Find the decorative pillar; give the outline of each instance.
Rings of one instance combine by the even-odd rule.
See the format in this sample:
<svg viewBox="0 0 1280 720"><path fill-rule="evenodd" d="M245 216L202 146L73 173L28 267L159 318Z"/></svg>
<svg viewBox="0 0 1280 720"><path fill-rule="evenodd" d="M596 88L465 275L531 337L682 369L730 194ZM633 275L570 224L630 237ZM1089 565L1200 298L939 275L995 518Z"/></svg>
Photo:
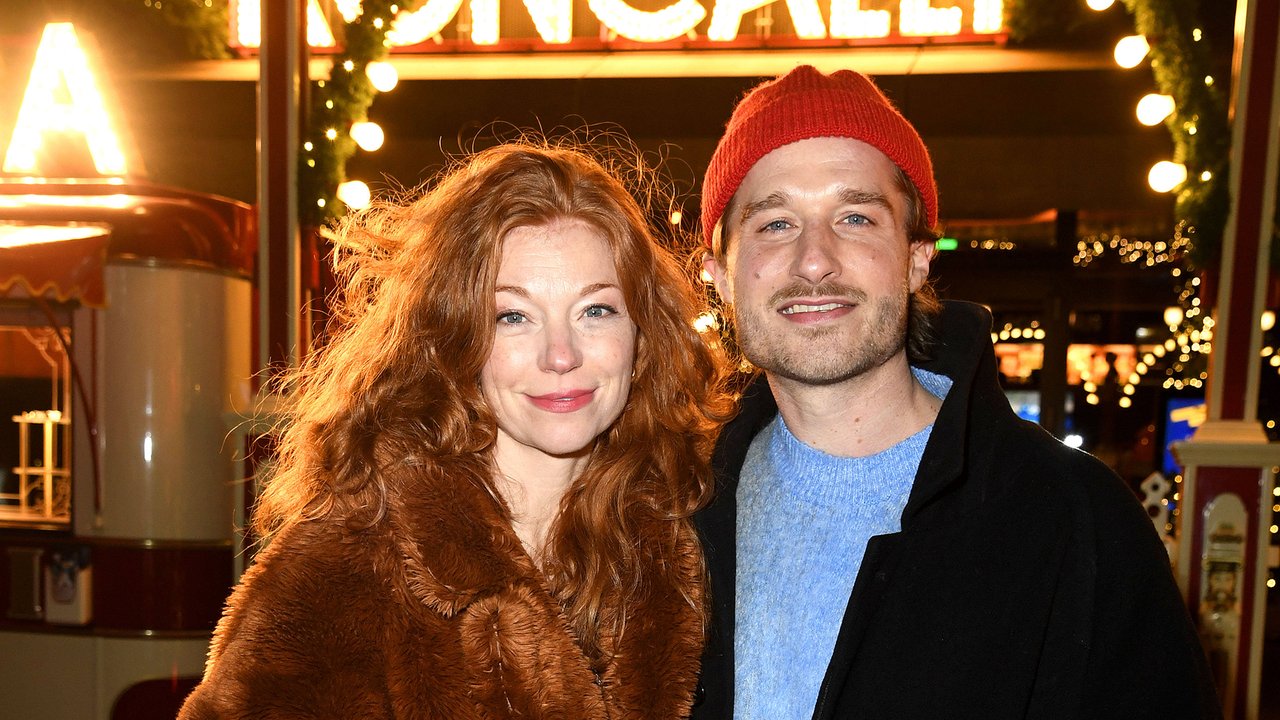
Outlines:
<svg viewBox="0 0 1280 720"><path fill-rule="evenodd" d="M1173 447L1185 467L1177 573L1180 586L1199 627L1227 718L1254 720L1258 715L1264 623L1266 558L1271 489L1280 460L1280 445L1269 443L1256 415L1259 386L1261 330L1259 320L1264 301L1276 185L1280 82L1280 4L1272 0L1238 0L1232 101L1231 212L1224 234L1208 387L1207 420L1190 440Z"/></svg>
<svg viewBox="0 0 1280 720"><path fill-rule="evenodd" d="M258 105L259 165L258 210L259 216L257 357L260 369L295 367L304 349L300 312L302 301L301 240L298 217L297 167L305 94L307 87L306 0L261 3L262 38L259 57L260 73Z"/></svg>

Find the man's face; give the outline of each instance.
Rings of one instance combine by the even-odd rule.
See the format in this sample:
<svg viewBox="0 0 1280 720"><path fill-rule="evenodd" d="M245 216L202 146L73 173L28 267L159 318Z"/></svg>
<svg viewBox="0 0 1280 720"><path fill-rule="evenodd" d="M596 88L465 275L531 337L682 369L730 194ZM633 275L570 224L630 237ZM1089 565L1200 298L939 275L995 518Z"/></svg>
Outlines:
<svg viewBox="0 0 1280 720"><path fill-rule="evenodd" d="M747 359L767 372L808 385L836 384L875 369L904 352L909 296L926 281L934 249L932 242L908 242L906 226L907 198L898 183L896 167L882 152L863 142L845 138L814 138L779 147L758 161L746 175L722 221L727 250L723 264L710 257L705 263L722 298L734 308L738 343Z"/></svg>

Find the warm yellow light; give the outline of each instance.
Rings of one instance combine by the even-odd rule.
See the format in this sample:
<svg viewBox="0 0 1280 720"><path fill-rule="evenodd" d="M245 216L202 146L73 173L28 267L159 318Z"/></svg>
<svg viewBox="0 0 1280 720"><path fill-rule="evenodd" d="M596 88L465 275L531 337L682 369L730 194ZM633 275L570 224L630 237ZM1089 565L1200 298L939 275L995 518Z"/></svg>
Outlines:
<svg viewBox="0 0 1280 720"><path fill-rule="evenodd" d="M638 10L623 0L588 0L588 6L602 24L621 37L641 42L658 42L672 39L688 34L705 16L707 10L696 0L680 0L659 10L653 11ZM810 0L815 12L817 6Z"/></svg>
<svg viewBox="0 0 1280 720"><path fill-rule="evenodd" d="M1142 34L1123 37L1115 46L1114 55L1115 60L1121 67L1132 68L1141 63L1148 53L1150 48L1146 38Z"/></svg>
<svg viewBox="0 0 1280 720"><path fill-rule="evenodd" d="M1089 393L1086 397L1086 402L1091 405L1099 405L1099 399L1097 395L1093 393Z"/></svg>
<svg viewBox="0 0 1280 720"><path fill-rule="evenodd" d="M694 320L693 326L697 332L702 333L715 329L719 326L715 317L710 313L703 313Z"/></svg>
<svg viewBox="0 0 1280 720"><path fill-rule="evenodd" d="M350 180L340 184L337 189L337 198L351 208L357 210L367 208L371 201L371 191L365 182L357 180Z"/></svg>
<svg viewBox="0 0 1280 720"><path fill-rule="evenodd" d="M524 0L525 5L529 12L536 29L543 41L549 44L561 44L569 42L572 37L573 23L573 0Z"/></svg>
<svg viewBox="0 0 1280 720"><path fill-rule="evenodd" d="M959 7L936 8L931 5L932 0L902 0L899 9L899 32L905 36L931 36L960 34L962 11Z"/></svg>
<svg viewBox="0 0 1280 720"><path fill-rule="evenodd" d="M1148 176L1148 181L1151 188L1157 192L1170 192L1184 183L1188 175L1185 165L1169 161L1162 161L1155 164L1151 169Z"/></svg>
<svg viewBox="0 0 1280 720"><path fill-rule="evenodd" d="M980 34L988 34L1000 32L1003 28L1004 13L1003 6L1003 0L974 0L973 31Z"/></svg>
<svg viewBox="0 0 1280 720"><path fill-rule="evenodd" d="M377 123L366 121L353 123L350 133L351 137L362 150L372 152L381 148L385 139L384 131Z"/></svg>
<svg viewBox="0 0 1280 720"><path fill-rule="evenodd" d="M16 174L37 174L39 152L51 132L74 133L84 138L97 173L107 176L123 176L128 170L123 148L88 60L71 23L50 23L44 28L4 161L3 171Z"/></svg>
<svg viewBox="0 0 1280 720"><path fill-rule="evenodd" d="M716 0L707 32L708 39L719 41L734 40L737 36L743 15L769 4L775 0ZM800 38L819 39L827 35L815 0L786 0L786 5L791 16L796 33Z"/></svg>
<svg viewBox="0 0 1280 720"><path fill-rule="evenodd" d="M362 12L362 4L361 0L334 0L335 9L338 11L344 22L352 22L360 16Z"/></svg>
<svg viewBox="0 0 1280 720"><path fill-rule="evenodd" d="M1089 8L1096 11L1104 11L1110 8L1114 4L1114 0L1086 0L1086 3Z"/></svg>
<svg viewBox="0 0 1280 720"><path fill-rule="evenodd" d="M1122 408L1128 408L1132 406L1132 399L1127 395L1121 397L1118 401L1119 406Z"/></svg>
<svg viewBox="0 0 1280 720"><path fill-rule="evenodd" d="M463 0L429 0L419 9L413 12L400 12L393 21L386 35L388 42L393 46L402 46L415 45L436 37L445 26L459 11Z"/></svg>
<svg viewBox="0 0 1280 720"><path fill-rule="evenodd" d="M682 211L678 209L671 211L669 216L669 220L670 224L675 225L679 225L682 221L683 218Z"/></svg>
<svg viewBox="0 0 1280 720"><path fill-rule="evenodd" d="M832 38L875 38L889 36L891 28L891 13L886 10L864 10L860 8L860 0L832 0L830 14L830 33Z"/></svg>
<svg viewBox="0 0 1280 720"><path fill-rule="evenodd" d="M1275 326L1276 318L1275 312L1271 310L1266 310L1262 312L1260 319L1260 327L1263 332L1269 331Z"/></svg>
<svg viewBox="0 0 1280 720"><path fill-rule="evenodd" d="M336 46L336 42L329 26L328 21L320 7L319 0L308 0L306 23L306 32L308 45L312 47L322 47L327 48Z"/></svg>
<svg viewBox="0 0 1280 720"><path fill-rule="evenodd" d="M1171 331L1176 329L1181 323L1184 318L1184 313L1181 306L1166 306L1163 312L1163 317L1165 324L1169 327Z"/></svg>
<svg viewBox="0 0 1280 720"><path fill-rule="evenodd" d="M1145 96L1139 101L1136 110L1137 119L1146 126L1154 126L1162 122L1174 112L1175 104L1172 96L1152 93Z"/></svg>
<svg viewBox="0 0 1280 720"><path fill-rule="evenodd" d="M385 93L394 89L398 83L398 72L390 62L382 61L375 61L367 64L365 68L366 75L376 90Z"/></svg>
<svg viewBox="0 0 1280 720"><path fill-rule="evenodd" d="M491 45L496 44L499 38L499 23L500 11L499 0L470 0L470 6L472 18L471 41L478 45Z"/></svg>

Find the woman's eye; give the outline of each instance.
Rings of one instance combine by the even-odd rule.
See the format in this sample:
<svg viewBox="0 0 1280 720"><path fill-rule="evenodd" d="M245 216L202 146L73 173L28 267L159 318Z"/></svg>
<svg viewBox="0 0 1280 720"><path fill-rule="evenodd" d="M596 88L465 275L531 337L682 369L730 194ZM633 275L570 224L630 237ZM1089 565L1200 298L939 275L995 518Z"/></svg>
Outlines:
<svg viewBox="0 0 1280 720"><path fill-rule="evenodd" d="M591 318L599 318L611 315L616 314L617 310L612 306L604 304L594 304L585 309L585 316Z"/></svg>
<svg viewBox="0 0 1280 720"><path fill-rule="evenodd" d="M505 311L497 315L497 322L500 324L518 324L523 323L526 319L522 313L515 311Z"/></svg>

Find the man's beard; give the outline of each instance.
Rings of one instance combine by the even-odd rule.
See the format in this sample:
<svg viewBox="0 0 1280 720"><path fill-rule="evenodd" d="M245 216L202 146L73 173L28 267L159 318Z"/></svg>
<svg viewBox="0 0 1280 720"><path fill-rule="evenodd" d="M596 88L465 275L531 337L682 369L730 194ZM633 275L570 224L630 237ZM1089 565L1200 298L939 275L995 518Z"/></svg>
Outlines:
<svg viewBox="0 0 1280 720"><path fill-rule="evenodd" d="M903 350L906 340L909 297L906 293L878 298L872 303L865 292L848 286L825 283L817 286L791 285L774 294L765 308L736 313L737 338L744 357L757 367L771 374L807 385L831 385L859 376L883 364ZM838 327L807 328L800 326L789 328L766 322L767 314L789 298L837 296L859 303L854 312L862 313L866 320L861 325L845 322Z"/></svg>

